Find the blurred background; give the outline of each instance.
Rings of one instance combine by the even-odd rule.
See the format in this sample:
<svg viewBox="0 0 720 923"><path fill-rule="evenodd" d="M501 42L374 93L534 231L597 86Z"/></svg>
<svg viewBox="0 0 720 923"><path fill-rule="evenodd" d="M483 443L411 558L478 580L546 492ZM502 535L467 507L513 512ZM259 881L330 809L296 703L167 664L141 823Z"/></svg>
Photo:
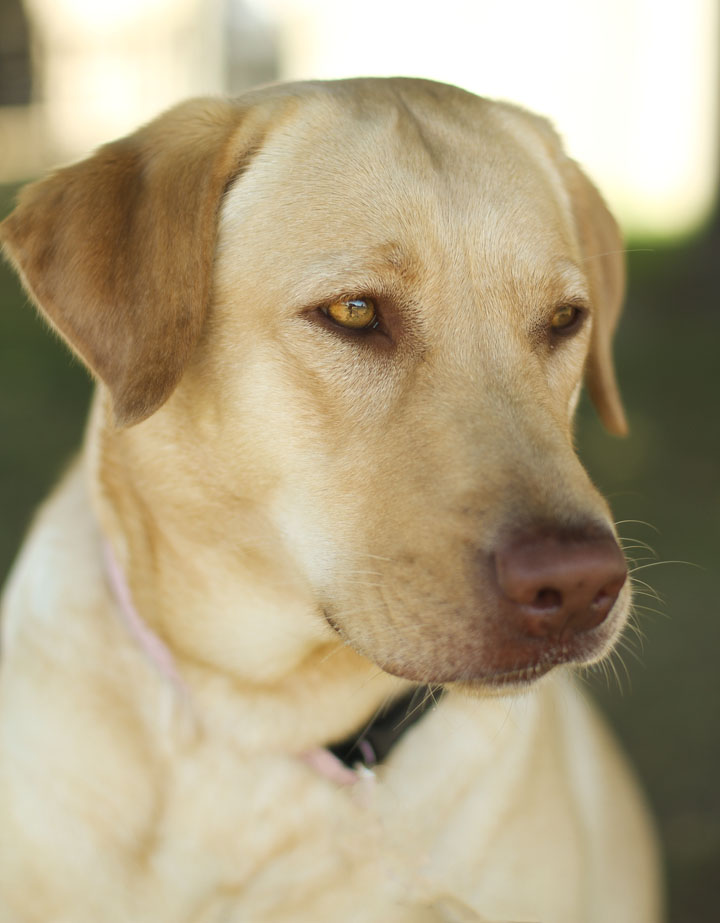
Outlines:
<svg viewBox="0 0 720 923"><path fill-rule="evenodd" d="M574 155L599 184L626 231L630 280L626 311L618 337L617 360L632 432L626 441L606 436L585 401L578 424L579 449L596 482L610 499L637 571L637 623L644 636L642 643L631 634L608 668L587 678L639 770L659 822L667 862L670 918L673 923L716 923L720 918L720 634L718 563L720 555L720 222L717 211L720 6L716 0L412 0L99 0L0 0L0 218L10 211L18 185L127 131L183 97L202 94L237 94L250 86L279 79L402 74L440 79L486 95L512 100L551 117ZM80 440L91 386L83 370L38 321L7 265L0 266L0 580L8 569L30 517Z"/></svg>

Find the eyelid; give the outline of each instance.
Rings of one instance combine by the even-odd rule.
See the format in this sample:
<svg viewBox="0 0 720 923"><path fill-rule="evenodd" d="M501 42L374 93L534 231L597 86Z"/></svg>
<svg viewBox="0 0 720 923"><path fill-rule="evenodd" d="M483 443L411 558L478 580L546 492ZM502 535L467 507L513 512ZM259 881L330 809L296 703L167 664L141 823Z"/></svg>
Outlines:
<svg viewBox="0 0 720 923"><path fill-rule="evenodd" d="M303 313L310 316L319 314L322 318L326 318L332 327L341 330L345 329L351 333L362 333L375 328L374 327L358 328L343 327L343 325L334 321L328 313L328 309L333 305L357 301L364 301L371 302L373 306L375 317L383 328L387 305L390 299L384 294L369 288L362 290L345 290L317 300L314 305L306 309Z"/></svg>
<svg viewBox="0 0 720 923"><path fill-rule="evenodd" d="M329 295L308 301L304 309L299 311L300 316L331 334L343 338L347 343L363 344L385 350L403 345L406 350L420 353L425 346L424 327L422 313L412 298L399 286L383 285L371 280L370 284L359 288L331 291ZM366 298L372 300L375 306L377 325L353 330L345 328L332 321L322 309L334 302Z"/></svg>
<svg viewBox="0 0 720 923"><path fill-rule="evenodd" d="M362 297L335 299L319 308L321 312L340 328L355 333L376 329L379 325L378 310L376 300L367 296ZM347 316L343 318L343 309L347 309ZM363 313L370 316L362 317ZM353 316L356 311L358 316Z"/></svg>
<svg viewBox="0 0 720 923"><path fill-rule="evenodd" d="M569 335L578 331L583 326L585 321L589 315L589 311L586 305L570 300L556 305L550 315L548 324L550 335L560 337ZM565 309L572 309L574 315L568 324L564 326L556 326L553 322L556 316Z"/></svg>

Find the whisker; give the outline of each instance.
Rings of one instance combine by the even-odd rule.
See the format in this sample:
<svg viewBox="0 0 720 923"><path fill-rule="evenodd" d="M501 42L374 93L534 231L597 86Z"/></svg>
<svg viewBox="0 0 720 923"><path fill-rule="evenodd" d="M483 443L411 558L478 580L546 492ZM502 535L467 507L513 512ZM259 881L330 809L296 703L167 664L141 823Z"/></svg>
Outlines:
<svg viewBox="0 0 720 923"><path fill-rule="evenodd" d="M599 259L606 256L617 254L623 254L639 252L655 252L655 250L650 248L638 248L630 250L623 249L613 250L595 254L584 257L581 261L583 263L593 260Z"/></svg>
<svg viewBox="0 0 720 923"><path fill-rule="evenodd" d="M647 595L655 598L659 602L664 602L664 601L660 593L650 584L640 578L635 577L631 572L630 577L633 593L637 593L639 595ZM637 589L638 586L644 589Z"/></svg>
<svg viewBox="0 0 720 923"><path fill-rule="evenodd" d="M630 542L634 543L640 547L644 547L651 551L655 551L650 544L642 539L638 538L637 536L619 535L618 540L620 544L625 545Z"/></svg>
<svg viewBox="0 0 720 923"><path fill-rule="evenodd" d="M703 570L703 567L693 562L689 562L680 560L662 560L660 561L656 561L648 564L644 564L630 571L631 577L637 571L646 569L650 567L655 567L665 565L683 565Z"/></svg>
<svg viewBox="0 0 720 923"><path fill-rule="evenodd" d="M638 560L637 554L630 555L629 552L640 552L638 551L646 552L645 557L641 560L656 560L658 556L653 550L636 544L631 546L625 546L621 549L626 553L626 557Z"/></svg>
<svg viewBox="0 0 720 923"><path fill-rule="evenodd" d="M646 590L633 588L632 596L633 606L637 600L648 600L661 606L665 605L665 600L656 594Z"/></svg>
<svg viewBox="0 0 720 923"><path fill-rule="evenodd" d="M644 653L644 644L646 637L643 631L636 625L632 622L628 622L626 627L632 634L634 639L639 645L641 653Z"/></svg>
<svg viewBox="0 0 720 923"><path fill-rule="evenodd" d="M621 520L614 523L616 527L629 524L637 524L642 525L651 529L658 534L660 534L660 530L652 524L646 521L635 519L628 519L624 520Z"/></svg>
<svg viewBox="0 0 720 923"><path fill-rule="evenodd" d="M638 623L638 613L635 612L633 607L629 614L628 620L625 627L633 632L637 636L644 639L645 635Z"/></svg>
<svg viewBox="0 0 720 923"><path fill-rule="evenodd" d="M616 647L616 650L621 650L625 652L635 659L638 663L643 664L643 660L635 649L634 649L630 639L626 637L618 640ZM628 679L630 679L629 673L626 667L626 672L628 672Z"/></svg>
<svg viewBox="0 0 720 923"><path fill-rule="evenodd" d="M389 563L393 562L392 558L368 552L363 552L361 556L375 559Z"/></svg>
<svg viewBox="0 0 720 923"><path fill-rule="evenodd" d="M593 676L601 676L607 689L610 689L610 681L608 667L606 660L603 660L597 663L585 665L582 668L582 679L588 684Z"/></svg>
<svg viewBox="0 0 720 923"><path fill-rule="evenodd" d="M655 608L643 605L637 604L633 604L633 611L637 610L642 613L645 614L645 613L659 616L665 619L670 619L670 615L666 612Z"/></svg>
<svg viewBox="0 0 720 923"><path fill-rule="evenodd" d="M608 658L608 664L612 672L619 691L621 695L625 696L625 691L618 669L618 663L623 669L629 685L631 685L630 673L617 646Z"/></svg>
<svg viewBox="0 0 720 923"><path fill-rule="evenodd" d="M405 715L395 727L395 731L406 721L410 720L418 711L424 708L429 698L433 700L433 707L437 707L438 701L435 697L435 693L442 691L442 686L436 683L433 691L433 684L428 684L424 691L421 701L411 709L409 705ZM424 688L419 687L418 692ZM411 706L413 700L411 698Z"/></svg>
<svg viewBox="0 0 720 923"><path fill-rule="evenodd" d="M630 555L626 553L625 556L630 566L630 574L635 569L641 564L645 562L652 561L656 559L656 555L639 557L638 556Z"/></svg>

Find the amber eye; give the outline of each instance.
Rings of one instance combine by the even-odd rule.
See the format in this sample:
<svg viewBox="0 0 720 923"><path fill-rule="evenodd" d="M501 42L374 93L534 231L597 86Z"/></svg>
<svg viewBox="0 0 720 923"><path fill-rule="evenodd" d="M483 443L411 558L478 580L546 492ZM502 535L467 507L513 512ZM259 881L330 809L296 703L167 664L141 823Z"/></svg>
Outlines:
<svg viewBox="0 0 720 923"><path fill-rule="evenodd" d="M580 317L581 312L578 308L572 305L563 305L556 310L551 319L551 325L554 330L559 331L565 331L572 327L576 324Z"/></svg>
<svg viewBox="0 0 720 923"><path fill-rule="evenodd" d="M352 329L362 329L371 328L377 325L375 305L372 300L363 298L337 302L331 304L322 310L331 319L340 326Z"/></svg>

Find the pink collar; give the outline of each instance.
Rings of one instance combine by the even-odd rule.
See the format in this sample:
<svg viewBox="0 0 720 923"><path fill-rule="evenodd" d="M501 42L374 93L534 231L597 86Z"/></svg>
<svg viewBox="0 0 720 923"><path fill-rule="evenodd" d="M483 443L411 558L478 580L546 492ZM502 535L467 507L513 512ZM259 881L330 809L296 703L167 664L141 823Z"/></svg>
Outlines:
<svg viewBox="0 0 720 923"><path fill-rule="evenodd" d="M355 785L362 780L372 781L375 777L372 770L359 763L354 770L348 767L328 749L319 747L304 752L300 756L301 760L313 768L321 775L339 785L346 786Z"/></svg>
<svg viewBox="0 0 720 923"><path fill-rule="evenodd" d="M129 586L109 541L106 538L103 542L103 555L106 572L113 594L117 602L122 620L130 635L163 678L167 679L174 685L180 688L184 688L184 683L178 671L171 653L165 644L148 626L139 614L134 604Z"/></svg>

